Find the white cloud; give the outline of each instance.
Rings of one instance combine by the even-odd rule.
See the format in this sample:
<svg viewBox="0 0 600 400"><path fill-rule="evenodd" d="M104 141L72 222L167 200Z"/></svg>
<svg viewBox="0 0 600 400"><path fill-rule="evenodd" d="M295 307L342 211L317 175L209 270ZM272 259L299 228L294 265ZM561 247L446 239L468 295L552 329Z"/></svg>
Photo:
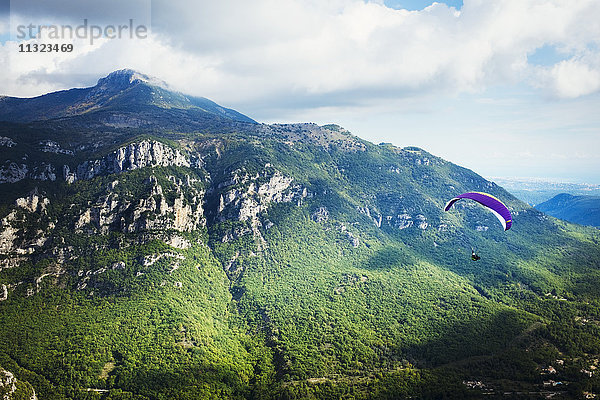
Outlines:
<svg viewBox="0 0 600 400"><path fill-rule="evenodd" d="M562 61L551 67L542 69L539 75L541 84L552 94L564 98L574 98L600 91L600 55L596 54L592 57L576 58Z"/></svg>
<svg viewBox="0 0 600 400"><path fill-rule="evenodd" d="M576 56L582 46L597 42L600 13L597 1L564 2L556 1L498 1L492 2L466 1L460 13L442 4L435 4L422 11L393 10L376 3L346 0L328 4L287 0L276 3L263 0L235 7L235 12L222 14L230 4L221 3L189 12L190 16L200 15L198 23L185 18L180 36L164 29L160 32L177 38L181 49L192 52L207 52L223 60L219 68L225 80L248 79L248 89L253 91L255 96L284 94L304 97L348 91L368 91L370 96L388 97L391 90L400 96L416 91L460 91L479 90L490 85L536 78L538 71L527 65L527 55L548 43L561 47L568 54ZM227 91L228 87L225 81L222 90Z"/></svg>
<svg viewBox="0 0 600 400"><path fill-rule="evenodd" d="M293 108L310 106L321 107L356 105L426 93L456 93L482 90L492 85L526 82L559 97L574 97L599 91L600 3L596 0L565 1L561 0L500 0L492 2L480 0L465 0L460 12L439 2L421 11L394 10L376 2L357 0L338 0L327 2L308 0L203 1L194 3L179 0L152 2L153 37L135 42L123 40L100 43L94 48L81 47L74 55L51 58L30 57L13 76L4 78L4 83L36 70L39 76L59 71L63 74L104 73L123 67L137 68L157 76L182 91L214 98L232 104L265 107L279 102ZM567 61L546 67L530 66L526 56L544 45L553 45L566 54ZM102 9L89 10L97 15ZM80 9L77 15L86 15Z"/></svg>

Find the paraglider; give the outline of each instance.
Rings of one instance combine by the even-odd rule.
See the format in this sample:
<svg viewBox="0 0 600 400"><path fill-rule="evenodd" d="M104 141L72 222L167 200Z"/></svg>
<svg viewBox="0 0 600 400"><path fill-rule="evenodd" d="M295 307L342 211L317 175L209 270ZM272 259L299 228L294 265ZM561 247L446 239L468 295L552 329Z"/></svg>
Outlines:
<svg viewBox="0 0 600 400"><path fill-rule="evenodd" d="M445 206L444 211L448 211L456 202L462 199L471 199L481 204L494 213L502 225L505 231L511 228L512 224L512 217L510 212L506 206L497 198L489 194L481 192L467 192L453 198Z"/></svg>
<svg viewBox="0 0 600 400"><path fill-rule="evenodd" d="M502 225L505 231L511 228L512 224L512 216L505 204L495 197L489 194L481 192L467 192L453 198L445 206L444 211L448 211L456 202L462 199L467 199L474 200L488 209L496 216ZM476 261L480 260L482 258L472 248L471 260Z"/></svg>

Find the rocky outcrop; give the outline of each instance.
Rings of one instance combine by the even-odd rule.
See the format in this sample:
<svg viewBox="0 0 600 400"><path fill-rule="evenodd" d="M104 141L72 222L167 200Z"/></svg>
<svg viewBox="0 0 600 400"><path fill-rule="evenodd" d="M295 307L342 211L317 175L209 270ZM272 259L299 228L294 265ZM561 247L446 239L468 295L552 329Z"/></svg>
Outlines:
<svg viewBox="0 0 600 400"><path fill-rule="evenodd" d="M55 168L51 164L45 163L35 164L32 166L22 163L18 164L9 160L0 168L0 184L5 183L15 183L27 178L35 180L48 181L55 181L57 177Z"/></svg>
<svg viewBox="0 0 600 400"><path fill-rule="evenodd" d="M329 217L329 213L327 208L325 207L319 207L316 211L312 213L311 217L315 222L319 223L327 221Z"/></svg>
<svg viewBox="0 0 600 400"><path fill-rule="evenodd" d="M28 168L26 164L18 164L14 162L7 161L0 169L0 183L14 183L27 178Z"/></svg>
<svg viewBox="0 0 600 400"><path fill-rule="evenodd" d="M77 176L76 172L72 172L69 166L67 165L63 165L63 177L65 181L69 184L73 183L77 180Z"/></svg>
<svg viewBox="0 0 600 400"><path fill-rule="evenodd" d="M8 258L0 259L0 270L17 267L23 262L27 260L27 258L23 256L13 256Z"/></svg>
<svg viewBox="0 0 600 400"><path fill-rule="evenodd" d="M74 154L72 150L64 149L56 142L51 140L45 140L40 142L39 141L40 149L43 152L48 152L58 154L63 154L72 155Z"/></svg>
<svg viewBox="0 0 600 400"><path fill-rule="evenodd" d="M191 247L191 242L187 239L181 236L177 235L172 235L164 239L164 242L170 246L173 247L181 249L186 249L190 247Z"/></svg>
<svg viewBox="0 0 600 400"><path fill-rule="evenodd" d="M135 143L122 147L99 160L87 161L78 166L74 175L74 179L91 179L96 176L120 173L146 167L171 166L191 167L190 160L179 151L157 141L143 140L143 141ZM71 176L71 171L66 171L65 178L67 181Z"/></svg>
<svg viewBox="0 0 600 400"><path fill-rule="evenodd" d="M13 373L0 367L0 400L26 399L33 400L37 400L37 396L32 386L27 382L18 382Z"/></svg>
<svg viewBox="0 0 600 400"><path fill-rule="evenodd" d="M145 256L142 261L142 265L145 267L149 267L154 265L157 262L164 258L169 258L177 260L184 260L185 258L183 255L175 253L159 253L161 254L157 254L149 255Z"/></svg>
<svg viewBox="0 0 600 400"><path fill-rule="evenodd" d="M391 216L387 218L388 224L389 224L401 230L413 227L414 226L420 229L424 230L428 228L429 224L426 217L422 214L418 214L414 217L407 213L402 213L395 217Z"/></svg>
<svg viewBox="0 0 600 400"><path fill-rule="evenodd" d="M415 218L417 225L418 228L423 230L427 229L428 225L427 219L424 215L420 214L415 216Z"/></svg>
<svg viewBox="0 0 600 400"><path fill-rule="evenodd" d="M15 201L17 206L26 210L32 213L40 211L40 212L44 212L50 201L49 199L43 196L39 195L36 189L27 196L28 197L19 198Z"/></svg>
<svg viewBox="0 0 600 400"><path fill-rule="evenodd" d="M45 181L55 181L57 177L55 168L50 164L46 163L42 163L39 165L35 165L32 170L29 177L31 179Z"/></svg>
<svg viewBox="0 0 600 400"><path fill-rule="evenodd" d="M284 175L267 163L262 171L252 175L247 173L243 168L232 172L230 178L224 180L211 189L211 193L216 193L218 202L214 221L218 223L229 220L250 222L247 226L237 226L225 233L221 239L223 243L229 242L247 234L252 234L256 241L259 252L268 246L262 235L260 228L268 229L273 225L271 221L263 220L261 214L269 208L273 203L288 203L295 202L298 206L302 204L304 198L313 196L304 186L297 184L293 184L293 178Z"/></svg>
<svg viewBox="0 0 600 400"><path fill-rule="evenodd" d="M108 193L104 194L91 206L82 211L76 221L74 227L77 232L94 232L105 234L112 230L130 233L157 230L172 230L184 232L194 231L205 224L203 204L204 191L198 190L194 185L197 181L191 179L181 180L172 177L177 196L172 203L168 202L163 190L156 177L150 176L146 183L149 187L147 195L141 198L133 199L128 199L109 189ZM119 184L117 180L108 185L114 188Z"/></svg>
<svg viewBox="0 0 600 400"><path fill-rule="evenodd" d="M449 230L449 226L446 224L441 224L439 225L438 226L438 232L448 232Z"/></svg>
<svg viewBox="0 0 600 400"><path fill-rule="evenodd" d="M61 276L65 274L66 270L61 263L57 262L45 268L43 273L35 279L35 291L33 291L33 288L28 289L29 295L40 292L42 283L45 280L49 280L51 281L50 285L55 286L59 283Z"/></svg>
<svg viewBox="0 0 600 400"><path fill-rule="evenodd" d="M2 400L7 400L12 399L13 395L17 391L16 380L13 373L0 368L0 387L4 395Z"/></svg>
<svg viewBox="0 0 600 400"><path fill-rule="evenodd" d="M18 238L19 230L12 225L12 221L14 221L16 217L16 212L14 211L1 220L0 226L0 254L7 254L11 252L16 249L16 242Z"/></svg>
<svg viewBox="0 0 600 400"><path fill-rule="evenodd" d="M345 235L351 245L355 248L359 247L360 243L360 239L356 235L349 231L345 225L346 224L340 224L339 228L341 232Z"/></svg>
<svg viewBox="0 0 600 400"><path fill-rule="evenodd" d="M13 210L0 221L0 255L24 255L31 254L46 243L47 239L45 232L40 229L29 233L25 236L25 224L33 222L26 218L37 218L34 223L39 225L39 216L28 216L18 212L17 210ZM53 230L54 226L51 222L47 227ZM0 266L4 265L4 261L1 265Z"/></svg>
<svg viewBox="0 0 600 400"><path fill-rule="evenodd" d="M369 207L365 206L366 207L357 207L357 209L360 213L364 214L368 217L371 218L375 225L380 228L383 220L383 216L376 211L371 211Z"/></svg>
<svg viewBox="0 0 600 400"><path fill-rule="evenodd" d="M0 146L11 147L15 146L16 144L12 139L8 137L0 136Z"/></svg>
<svg viewBox="0 0 600 400"><path fill-rule="evenodd" d="M412 216L405 210L397 215L388 215L384 217L380 214L370 210L369 207L357 207L357 210L361 213L372 219L374 224L381 229L382 223L383 223L401 230L413 227L413 226L420 229L425 230L429 227L429 223L427 221L427 217L421 214L419 214Z"/></svg>
<svg viewBox="0 0 600 400"><path fill-rule="evenodd" d="M412 218L409 214L404 213L399 215L398 215L395 222L395 226L399 229L404 229L409 228L413 226L414 222Z"/></svg>
<svg viewBox="0 0 600 400"><path fill-rule="evenodd" d="M225 188L234 185L237 187L225 191L220 195L218 208L219 220L222 221L232 218L241 221L245 221L250 220L254 225L258 223L257 215L266 210L270 203L290 202L294 200L300 201L304 198L308 196L307 190L299 185L292 185L293 178L282 175L279 171L270 171L268 169L250 178L247 174L240 178L239 174L235 173L231 180L225 181Z"/></svg>

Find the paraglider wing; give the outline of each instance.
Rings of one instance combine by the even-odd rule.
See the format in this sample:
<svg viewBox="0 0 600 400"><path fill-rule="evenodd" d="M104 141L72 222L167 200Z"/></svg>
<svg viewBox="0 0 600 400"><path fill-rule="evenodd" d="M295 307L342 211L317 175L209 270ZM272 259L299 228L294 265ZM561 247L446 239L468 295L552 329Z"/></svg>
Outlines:
<svg viewBox="0 0 600 400"><path fill-rule="evenodd" d="M453 204L462 199L471 199L481 204L494 213L501 223L505 231L509 229L512 225L512 217L510 212L506 206L499 200L495 197L489 194L480 192L466 192L450 200L445 206L444 211L448 211L453 205Z"/></svg>

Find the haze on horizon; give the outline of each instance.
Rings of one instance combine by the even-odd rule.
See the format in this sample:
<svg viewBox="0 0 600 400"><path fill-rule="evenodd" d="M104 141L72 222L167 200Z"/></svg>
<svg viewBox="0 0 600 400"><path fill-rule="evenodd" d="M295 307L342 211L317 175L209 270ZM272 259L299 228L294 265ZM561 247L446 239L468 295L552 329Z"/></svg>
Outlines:
<svg viewBox="0 0 600 400"><path fill-rule="evenodd" d="M54 4L39 0L19 0L0 6L0 66L5 73L0 76L0 94L27 97L64 89L94 85L98 78L120 68L131 68L166 81L172 88L191 95L204 96L262 122L296 122L337 123L369 141L417 146L486 176L527 177L600 184L600 2L592 0L573 2L554 0L447 1L438 3L416 0L336 0L328 3L311 0L274 0L207 2L144 0L85 3L69 0ZM50 38L18 39L16 27L25 25L81 25L83 21L103 27L134 21L150 29L146 38L124 39L100 38L91 45L87 39L63 39L75 46L71 54L19 54L18 43L42 43Z"/></svg>

